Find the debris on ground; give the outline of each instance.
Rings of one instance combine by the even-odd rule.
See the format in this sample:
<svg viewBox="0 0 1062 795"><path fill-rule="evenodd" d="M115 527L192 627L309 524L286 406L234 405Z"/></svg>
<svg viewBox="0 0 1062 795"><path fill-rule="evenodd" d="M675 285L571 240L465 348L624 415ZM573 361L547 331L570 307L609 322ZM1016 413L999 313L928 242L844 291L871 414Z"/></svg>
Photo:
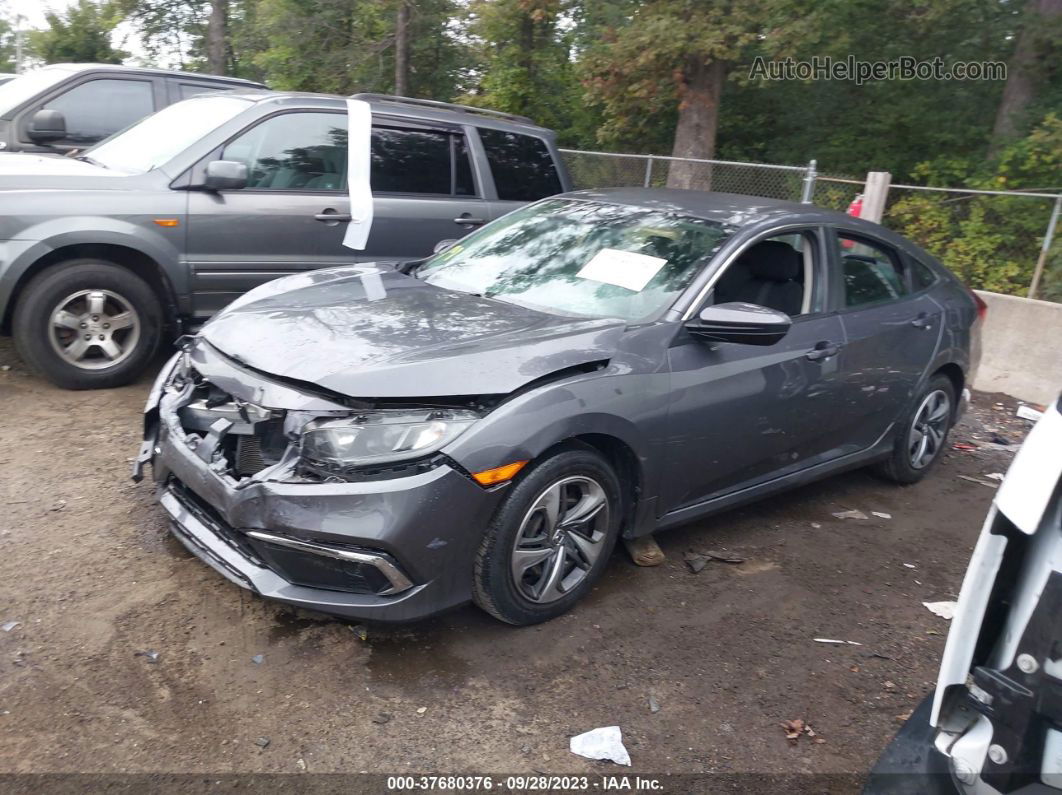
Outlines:
<svg viewBox="0 0 1062 795"><path fill-rule="evenodd" d="M911 569L915 569L916 568L916 564L907 563L903 563L902 565L907 568Z"/></svg>
<svg viewBox="0 0 1062 795"><path fill-rule="evenodd" d="M426 706L422 706L417 709L416 712L419 715L423 715L427 712L427 708Z"/></svg>
<svg viewBox="0 0 1062 795"><path fill-rule="evenodd" d="M924 606L936 615L946 620L950 620L954 617L957 605L957 601L939 601L937 602L923 602Z"/></svg>
<svg viewBox="0 0 1062 795"><path fill-rule="evenodd" d="M805 735L812 739L812 741L818 744L825 743L824 739L817 737L817 734L807 722L802 719L794 719L785 721L780 724L786 733L786 737L791 744L796 744L801 735Z"/></svg>
<svg viewBox="0 0 1062 795"><path fill-rule="evenodd" d="M900 723L905 723L911 716L913 711L909 710L907 712L894 716L895 720Z"/></svg>
<svg viewBox="0 0 1062 795"><path fill-rule="evenodd" d="M820 523L816 522L811 522L811 527L814 529L821 529L822 525Z"/></svg>
<svg viewBox="0 0 1062 795"><path fill-rule="evenodd" d="M159 652L152 650L135 651L134 656L140 656L146 658L147 662L152 663L156 663L160 656Z"/></svg>
<svg viewBox="0 0 1062 795"><path fill-rule="evenodd" d="M264 736L258 737L255 741L255 745L263 749L267 748L270 744L270 738Z"/></svg>
<svg viewBox="0 0 1062 795"><path fill-rule="evenodd" d="M989 473L985 476L991 480L1003 482L1005 475L1002 473Z"/></svg>
<svg viewBox="0 0 1062 795"><path fill-rule="evenodd" d="M714 550L709 550L703 553L704 555L711 559L735 565L743 563L745 559L731 554Z"/></svg>
<svg viewBox="0 0 1062 795"><path fill-rule="evenodd" d="M846 640L823 638L814 638L813 641L818 643L831 644L847 645L862 646L863 644L858 642Z"/></svg>
<svg viewBox="0 0 1062 795"><path fill-rule="evenodd" d="M960 474L955 477L966 481L975 483L992 488L998 488L998 484L994 482L971 476Z"/></svg>
<svg viewBox="0 0 1062 795"><path fill-rule="evenodd" d="M368 633L367 632L367 628L363 625L353 625L349 627L353 633L361 640L363 641L367 640Z"/></svg>
<svg viewBox="0 0 1062 795"><path fill-rule="evenodd" d="M622 742L622 734L619 726L609 726L595 729L570 738L570 751L574 754L590 759L611 761L617 764L631 766L631 760L628 752Z"/></svg>
<svg viewBox="0 0 1062 795"><path fill-rule="evenodd" d="M58 499L49 509L50 512L57 512L61 511L66 507L67 501L63 499Z"/></svg>
<svg viewBox="0 0 1062 795"><path fill-rule="evenodd" d="M379 725L383 725L389 722L392 717L391 713L385 712L379 712L376 716L372 718L372 723Z"/></svg>
<svg viewBox="0 0 1062 795"><path fill-rule="evenodd" d="M865 520L868 518L866 514L860 510L854 509L832 513L833 516L838 519L852 519Z"/></svg>
<svg viewBox="0 0 1062 795"><path fill-rule="evenodd" d="M953 448L957 450L968 451L976 451L978 448L974 445L966 443L957 443L953 445Z"/></svg>
<svg viewBox="0 0 1062 795"><path fill-rule="evenodd" d="M660 711L660 707L654 695L649 693L648 700L648 704L649 708L652 713L656 713Z"/></svg>
<svg viewBox="0 0 1062 795"><path fill-rule="evenodd" d="M706 556L691 552L686 552L683 556L684 560L692 573L696 574L703 570L708 562L708 558Z"/></svg>
<svg viewBox="0 0 1062 795"><path fill-rule="evenodd" d="M0 627L4 632L9 632L22 623L18 621L8 621L3 624Z"/></svg>
<svg viewBox="0 0 1062 795"><path fill-rule="evenodd" d="M1019 404L1015 413L1017 417L1034 422L1038 421L1042 418L1044 411L1044 407L1035 407L1029 404Z"/></svg>
<svg viewBox="0 0 1062 795"><path fill-rule="evenodd" d="M871 514L876 517L884 519L891 519L892 517L891 513L876 511L872 511Z"/></svg>
<svg viewBox="0 0 1062 795"><path fill-rule="evenodd" d="M251 658L251 662L259 666L264 660L264 654L256 654Z"/></svg>

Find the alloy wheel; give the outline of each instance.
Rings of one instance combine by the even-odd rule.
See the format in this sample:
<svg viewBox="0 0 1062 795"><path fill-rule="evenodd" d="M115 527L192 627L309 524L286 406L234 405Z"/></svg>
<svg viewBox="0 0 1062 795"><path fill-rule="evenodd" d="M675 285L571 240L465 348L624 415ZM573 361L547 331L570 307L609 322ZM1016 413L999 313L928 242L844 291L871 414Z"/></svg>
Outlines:
<svg viewBox="0 0 1062 795"><path fill-rule="evenodd" d="M141 320L136 310L128 299L110 290L81 290L67 296L56 305L49 317L49 340L53 348L67 363L84 370L97 370L113 366L125 360L134 352L141 334Z"/></svg>
<svg viewBox="0 0 1062 795"><path fill-rule="evenodd" d="M951 412L950 397L942 390L934 390L925 397L919 407L908 435L908 448L910 464L915 469L923 469L933 461L942 448L950 419Z"/></svg>
<svg viewBox="0 0 1062 795"><path fill-rule="evenodd" d="M514 584L522 596L535 603L544 604L558 601L585 580L604 549L609 527L609 500L602 485L588 476L570 476L554 482L541 492L524 516L511 553L511 572Z"/></svg>

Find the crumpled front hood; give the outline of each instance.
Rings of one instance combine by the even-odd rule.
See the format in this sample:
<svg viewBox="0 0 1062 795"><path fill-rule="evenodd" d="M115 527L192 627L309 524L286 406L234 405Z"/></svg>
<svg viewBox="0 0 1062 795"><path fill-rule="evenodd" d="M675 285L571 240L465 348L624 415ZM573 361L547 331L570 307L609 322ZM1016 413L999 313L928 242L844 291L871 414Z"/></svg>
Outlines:
<svg viewBox="0 0 1062 795"><path fill-rule="evenodd" d="M259 371L311 383L354 398L398 398L509 393L534 380L561 369L609 359L626 324L621 320L560 317L498 301L440 288L385 267L362 265L308 272L270 282L240 297L204 327L200 335L216 349Z"/></svg>

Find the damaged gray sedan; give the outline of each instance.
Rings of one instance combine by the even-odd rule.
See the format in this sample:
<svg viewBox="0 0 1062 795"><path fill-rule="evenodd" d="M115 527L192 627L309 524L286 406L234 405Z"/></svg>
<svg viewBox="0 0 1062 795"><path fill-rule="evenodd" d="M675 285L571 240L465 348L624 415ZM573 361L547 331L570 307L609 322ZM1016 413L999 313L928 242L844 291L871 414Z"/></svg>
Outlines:
<svg viewBox="0 0 1062 795"><path fill-rule="evenodd" d="M386 621L414 620L472 601L502 621L524 625L557 616L589 592L619 538L635 538L846 469L871 464L896 482L915 483L931 468L958 413L977 357L980 302L927 253L877 225L805 205L724 194L620 189L562 195L513 212L425 261L397 267L362 265L305 272L253 289L218 315L163 368L149 397L136 478L149 461L172 531L191 551L231 581L271 599L346 617Z"/></svg>

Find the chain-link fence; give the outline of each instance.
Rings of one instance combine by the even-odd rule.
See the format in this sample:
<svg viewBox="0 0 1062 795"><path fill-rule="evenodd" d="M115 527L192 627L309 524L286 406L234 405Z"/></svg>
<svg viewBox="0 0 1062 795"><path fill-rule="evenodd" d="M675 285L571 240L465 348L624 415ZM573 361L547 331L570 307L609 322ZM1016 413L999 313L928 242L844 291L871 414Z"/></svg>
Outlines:
<svg viewBox="0 0 1062 795"><path fill-rule="evenodd" d="M889 191L882 223L908 237L943 261L971 286L987 290L1062 302L1062 234L1055 235L1062 197L1051 193L1008 192L929 188L895 184ZM864 189L865 180L852 176L817 174L814 160L806 166L796 166L678 158L655 155L623 154L574 150L560 150L577 188L612 187L681 187L810 202L818 206L845 212Z"/></svg>

